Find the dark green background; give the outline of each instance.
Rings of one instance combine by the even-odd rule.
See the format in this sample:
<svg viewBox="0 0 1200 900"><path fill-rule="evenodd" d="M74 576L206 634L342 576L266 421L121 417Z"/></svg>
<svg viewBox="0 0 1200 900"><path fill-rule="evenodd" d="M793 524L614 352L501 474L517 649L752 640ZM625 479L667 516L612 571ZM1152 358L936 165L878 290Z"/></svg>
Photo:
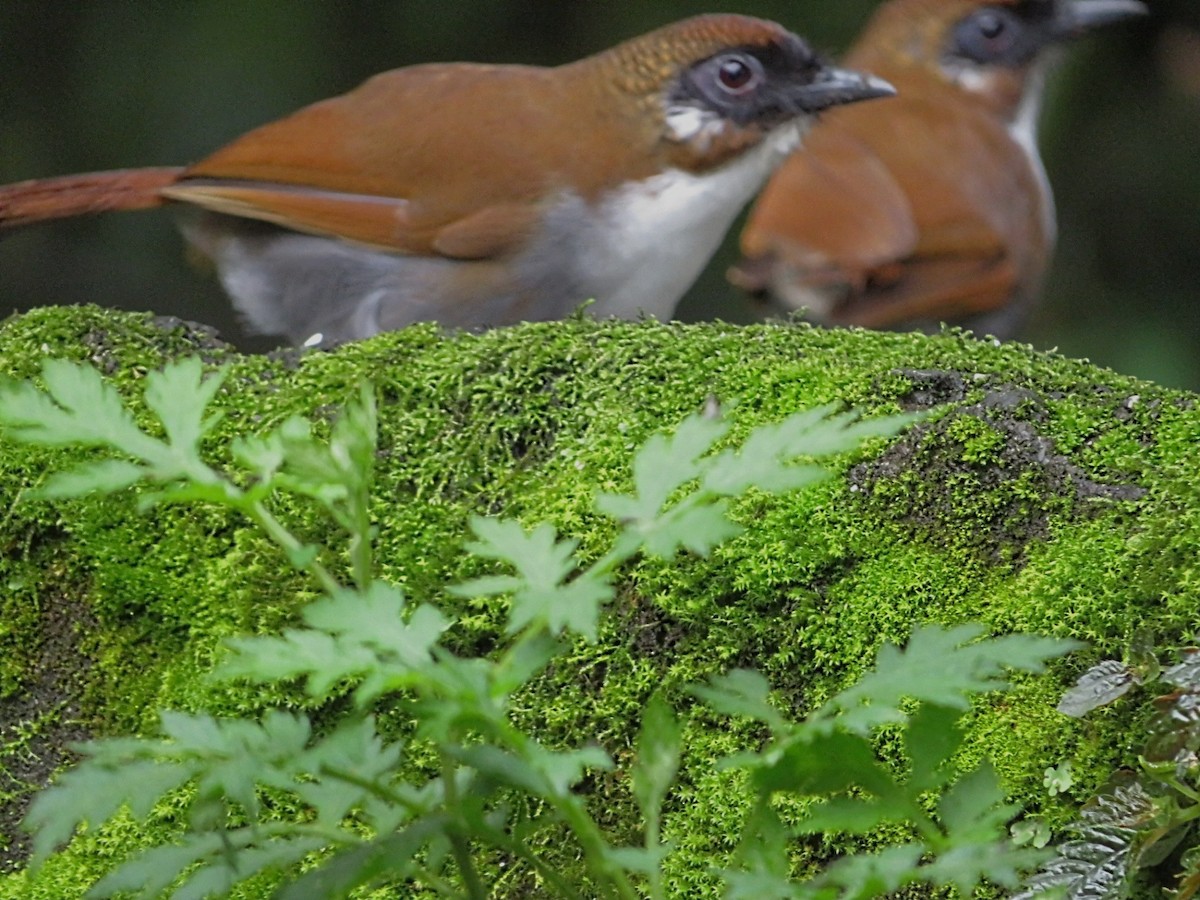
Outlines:
<svg viewBox="0 0 1200 900"><path fill-rule="evenodd" d="M576 58L659 24L714 8L691 2L572 3L565 0L300 2L55 2L0 0L0 181L117 167L182 163L199 158L245 130L319 98L345 91L374 72L416 62L461 59L551 64ZM1056 75L1042 139L1059 206L1060 246L1042 309L1025 336L1031 342L1170 384L1200 388L1200 46L1200 5L1194 0L1150 0L1154 14L1144 22L1112 29L1075 47ZM216 284L187 266L169 215L159 212L59 223L5 236L0 242L0 307L21 309L52 302L92 302L173 314L217 325L230 338L240 336ZM806 2L729 2L722 9L776 18L831 52L841 49L876 4L873 0L810 0ZM746 322L751 313L719 275L731 257L728 245L680 310L683 318L714 317Z"/></svg>

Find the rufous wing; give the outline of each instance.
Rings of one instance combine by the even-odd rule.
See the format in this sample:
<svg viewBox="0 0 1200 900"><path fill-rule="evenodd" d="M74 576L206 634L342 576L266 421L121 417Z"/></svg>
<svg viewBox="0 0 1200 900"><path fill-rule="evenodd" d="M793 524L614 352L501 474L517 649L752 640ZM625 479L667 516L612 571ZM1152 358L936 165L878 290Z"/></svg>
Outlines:
<svg viewBox="0 0 1200 900"><path fill-rule="evenodd" d="M1022 274L1009 249L1035 216L1015 198L1032 195L1022 166L1011 179L995 176L1013 145L1008 135L975 117L946 115L951 99L906 93L899 79L900 96L869 110L853 107L831 113L810 135L803 150L789 159L771 181L752 214L742 238L743 271L751 271L765 289L791 288L795 296L817 291L828 298L823 318L830 323L888 327L915 320L958 320L1006 305L1018 289Z"/></svg>
<svg viewBox="0 0 1200 900"><path fill-rule="evenodd" d="M762 290L769 284L752 285L754 271L767 275L766 268L780 266L793 276L821 286L840 285L853 290L864 285L871 270L909 256L917 248L918 234L907 196L871 148L831 118L811 132L802 149L784 162L758 200L741 235L742 259L731 276L744 287Z"/></svg>
<svg viewBox="0 0 1200 900"><path fill-rule="evenodd" d="M469 259L495 258L520 245L536 222L544 175L521 136L541 130L554 115L555 91L541 69L453 64L411 67L379 75L347 94L311 105L283 119L254 130L191 167L164 195L217 212L266 221L303 232L336 237L391 251Z"/></svg>

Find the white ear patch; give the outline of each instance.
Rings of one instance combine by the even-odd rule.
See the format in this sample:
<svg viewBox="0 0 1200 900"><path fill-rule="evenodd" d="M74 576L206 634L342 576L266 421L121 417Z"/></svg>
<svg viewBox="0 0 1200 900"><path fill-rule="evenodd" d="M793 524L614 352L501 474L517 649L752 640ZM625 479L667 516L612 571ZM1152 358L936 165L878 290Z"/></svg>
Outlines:
<svg viewBox="0 0 1200 900"><path fill-rule="evenodd" d="M680 143L690 142L699 137L710 138L720 133L724 126L721 118L714 113L691 105L683 104L667 107L665 118L668 140Z"/></svg>
<svg viewBox="0 0 1200 900"><path fill-rule="evenodd" d="M706 110L682 104L682 106L667 107L667 138L682 144L687 142L708 128L712 128L714 123L720 127L720 120Z"/></svg>

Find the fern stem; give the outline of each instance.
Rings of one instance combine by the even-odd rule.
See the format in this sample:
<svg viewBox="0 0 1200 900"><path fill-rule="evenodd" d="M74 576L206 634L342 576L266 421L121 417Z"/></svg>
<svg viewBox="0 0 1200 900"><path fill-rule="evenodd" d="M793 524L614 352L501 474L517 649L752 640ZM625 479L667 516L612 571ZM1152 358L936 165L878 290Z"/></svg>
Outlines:
<svg viewBox="0 0 1200 900"><path fill-rule="evenodd" d="M444 799L449 818L447 832L456 862L465 884L468 896L474 900L486 900L487 892L477 872L471 854L470 843L460 826L458 814L460 803L455 775L455 764L445 752L439 752L441 764Z"/></svg>
<svg viewBox="0 0 1200 900"><path fill-rule="evenodd" d="M624 872L613 864L608 855L608 845L595 822L574 796L555 798L554 805L579 840L589 867L594 874L609 884L621 900L640 900L640 896Z"/></svg>
<svg viewBox="0 0 1200 900"><path fill-rule="evenodd" d="M238 504L243 510L267 535L278 546L286 552L290 561L299 568L313 576L325 593L332 596L342 589L340 582L315 558L302 565L295 562L304 552L304 545L273 516L260 501L253 501L248 503Z"/></svg>

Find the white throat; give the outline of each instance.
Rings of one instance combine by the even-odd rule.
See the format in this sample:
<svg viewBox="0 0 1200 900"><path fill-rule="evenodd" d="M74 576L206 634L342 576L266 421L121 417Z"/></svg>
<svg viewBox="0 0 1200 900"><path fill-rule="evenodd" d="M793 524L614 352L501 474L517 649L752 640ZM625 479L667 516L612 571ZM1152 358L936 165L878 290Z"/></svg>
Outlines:
<svg viewBox="0 0 1200 900"><path fill-rule="evenodd" d="M1043 211L1043 225L1047 236L1053 241L1056 234L1056 213L1052 191L1038 147L1038 129L1042 107L1047 66L1040 64L1034 66L1027 77L1024 93L1015 117L1008 127L1012 138L1024 152L1030 167L1038 181L1044 198Z"/></svg>
<svg viewBox="0 0 1200 900"><path fill-rule="evenodd" d="M642 312L663 319L669 318L680 298L695 281L727 233L735 217L764 184L767 177L799 142L802 126L798 122L773 131L762 143L717 169L699 175L674 168L620 188L589 211L594 221L576 256L577 283L596 301L592 311L599 316L634 317Z"/></svg>

